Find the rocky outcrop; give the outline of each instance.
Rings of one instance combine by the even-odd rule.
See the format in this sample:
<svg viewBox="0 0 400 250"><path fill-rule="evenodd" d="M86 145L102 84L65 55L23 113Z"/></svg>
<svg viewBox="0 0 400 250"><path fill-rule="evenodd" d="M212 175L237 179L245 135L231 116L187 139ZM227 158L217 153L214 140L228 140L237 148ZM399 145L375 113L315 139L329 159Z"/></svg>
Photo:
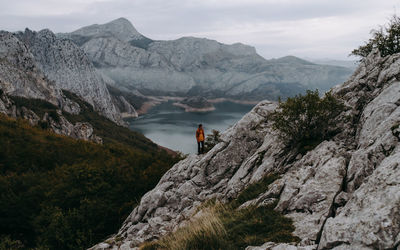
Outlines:
<svg viewBox="0 0 400 250"><path fill-rule="evenodd" d="M143 36L125 18L121 18L102 25L92 25L67 34L59 34L59 36L71 39L86 52L98 70L115 81L117 87L125 87L131 90L138 90L149 95L180 95L185 97L200 95L209 98L215 98L222 97L253 101L266 99L273 100L281 96L282 98L296 94L305 90L317 88L323 91L328 89L334 85L345 81L352 71L343 67L314 64L294 57L286 57L278 59L266 60L257 54L255 48L239 43L229 45L223 44L213 40L190 37L185 37L170 41L154 41Z"/></svg>
<svg viewBox="0 0 400 250"><path fill-rule="evenodd" d="M34 58L23 42L19 41L14 35L8 32L0 31L0 87L6 94L30 98L42 99L57 105L58 105L62 98L59 90L55 85L46 79L44 75L37 66Z"/></svg>
<svg viewBox="0 0 400 250"><path fill-rule="evenodd" d="M93 66L92 62L88 59L85 53L79 47L69 40L57 38L51 31L46 29L36 32L26 29L25 32L20 32L15 34L27 47L33 55L36 62L41 71L45 74L48 79L53 80L58 89L64 89L73 92L82 98L94 107L94 109L113 121L122 124L121 116L112 102L111 97L106 86L106 82Z"/></svg>
<svg viewBox="0 0 400 250"><path fill-rule="evenodd" d="M50 127L55 133L71 137L77 139L94 142L100 144L104 143L103 142L102 138L94 134L94 130L91 124L86 122L78 122L74 124L70 123L65 117L60 114L56 120L53 119L46 114L44 115L43 121L50 123Z"/></svg>
<svg viewBox="0 0 400 250"><path fill-rule="evenodd" d="M67 112L73 114L77 114L80 112L80 108L78 104L65 97L59 88L43 74L36 62L35 59L24 43L23 43L12 33L1 31L0 34L0 88L6 95L17 96L32 99L40 99L49 102Z"/></svg>
<svg viewBox="0 0 400 250"><path fill-rule="evenodd" d="M268 190L255 199L241 206L254 205L261 206L276 202L276 209L293 220L295 228L294 234L302 240L298 243L292 244L267 243L258 247L248 247L252 249L395 249L400 246L400 174L399 170L400 148L400 54L381 58L378 52L374 52L361 62L359 67L348 82L333 89L333 93L341 99L347 107L337 119L337 124L342 130L330 140L322 142L312 150L302 155L295 150L284 147L271 126L270 115L276 107L276 103L262 102L236 124L221 135L222 141L204 156L191 155L171 168L162 178L155 188L143 196L140 203L128 217L117 234L105 242L94 247L94 249L128 249L136 246L144 241L153 240L176 229L192 216L198 206L205 201L214 198L225 201L235 197L247 186L270 173L280 174L280 178L268 186Z"/></svg>
<svg viewBox="0 0 400 250"><path fill-rule="evenodd" d="M26 120L33 126L40 126L45 129L50 129L57 134L68 136L73 138L87 141L91 141L99 144L103 144L102 138L94 134L94 130L91 124L87 122L78 122L73 124L66 119L63 114L62 110L58 110L49 114L48 111L44 113L43 117L41 117L33 111L25 107L26 106L17 107L13 100L0 89L0 113L8 116L14 118L21 118Z"/></svg>

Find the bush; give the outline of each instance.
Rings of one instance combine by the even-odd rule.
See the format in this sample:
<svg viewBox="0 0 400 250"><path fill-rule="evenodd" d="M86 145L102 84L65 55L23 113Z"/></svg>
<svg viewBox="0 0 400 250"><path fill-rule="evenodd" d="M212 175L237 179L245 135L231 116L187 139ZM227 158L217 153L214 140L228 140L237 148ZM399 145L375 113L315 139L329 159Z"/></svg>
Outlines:
<svg viewBox="0 0 400 250"><path fill-rule="evenodd" d="M20 249L24 249L24 246L21 241L17 240L12 240L10 236L8 235L3 235L5 236L0 236L0 250L8 250L12 249L15 250Z"/></svg>
<svg viewBox="0 0 400 250"><path fill-rule="evenodd" d="M352 51L351 55L361 56L363 58L367 56L373 49L377 48L383 57L389 55L395 54L400 52L400 19L398 16L394 15L386 26L382 26L377 30L371 30L372 37L362 46Z"/></svg>
<svg viewBox="0 0 400 250"><path fill-rule="evenodd" d="M205 152L206 152L210 151L213 147L221 141L220 138L220 132L217 130L215 130L213 129L211 134L208 134L205 140Z"/></svg>
<svg viewBox="0 0 400 250"><path fill-rule="evenodd" d="M297 146L312 146L316 145L322 141L330 138L336 133L335 118L344 110L344 105L329 92L322 98L320 98L318 90L314 91L308 90L305 95L298 95L292 98L288 98L286 102L279 102L279 105L276 111L272 114L271 118L273 122L273 128L279 132L280 137L286 145Z"/></svg>

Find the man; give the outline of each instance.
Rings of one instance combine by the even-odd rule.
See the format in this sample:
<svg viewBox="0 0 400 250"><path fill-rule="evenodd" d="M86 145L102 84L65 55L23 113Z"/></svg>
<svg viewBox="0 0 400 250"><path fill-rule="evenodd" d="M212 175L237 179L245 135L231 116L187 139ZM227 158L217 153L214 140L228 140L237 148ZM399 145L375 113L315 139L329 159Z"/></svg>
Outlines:
<svg viewBox="0 0 400 250"><path fill-rule="evenodd" d="M205 141L204 131L202 125L203 124L199 124L198 129L196 131L196 136L198 147L198 154L200 154L204 153L204 139Z"/></svg>

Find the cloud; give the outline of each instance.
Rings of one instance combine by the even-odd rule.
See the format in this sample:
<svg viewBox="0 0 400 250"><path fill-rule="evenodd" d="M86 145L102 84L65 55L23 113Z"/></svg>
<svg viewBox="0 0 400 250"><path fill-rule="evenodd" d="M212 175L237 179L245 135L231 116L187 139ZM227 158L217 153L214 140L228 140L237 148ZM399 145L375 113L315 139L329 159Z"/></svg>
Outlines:
<svg viewBox="0 0 400 250"><path fill-rule="evenodd" d="M174 39L184 36L196 36L205 37L227 43L241 42L255 46L259 53L266 58L284 56L290 54L306 57L330 57L338 59L344 59L352 49L363 43L369 36L369 31L380 24L384 24L400 5L396 0L377 1L373 0L253 0L148 0L74 0L66 1L44 0L24 0L12 1L0 0L2 8L0 10L0 29L15 31L23 29L27 26L36 30L48 28L57 32L67 32L95 23L104 23L122 16L128 18L140 32L153 39Z"/></svg>

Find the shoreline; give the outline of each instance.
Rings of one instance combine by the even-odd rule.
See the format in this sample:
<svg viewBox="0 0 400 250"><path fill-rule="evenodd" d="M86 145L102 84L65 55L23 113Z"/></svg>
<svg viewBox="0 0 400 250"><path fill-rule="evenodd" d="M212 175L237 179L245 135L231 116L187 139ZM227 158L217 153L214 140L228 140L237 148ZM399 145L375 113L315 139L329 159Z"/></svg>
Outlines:
<svg viewBox="0 0 400 250"><path fill-rule="evenodd" d="M185 112L210 112L215 110L215 108L214 106L203 108L194 108L188 105L177 102L176 102L172 105L183 108Z"/></svg>
<svg viewBox="0 0 400 250"><path fill-rule="evenodd" d="M215 107L199 108L194 108L190 106L178 102L185 99L185 97L169 96L146 96L149 100L143 103L143 105L139 108L141 109L136 110L139 117L140 116L146 114L150 109L164 102L173 101L177 101L172 104L174 105L182 108L187 112L210 112L215 110ZM215 98L213 99L207 99L208 102L213 103L230 102L238 104L249 105L255 105L259 103L261 101L234 100L236 99L226 98Z"/></svg>
<svg viewBox="0 0 400 250"><path fill-rule="evenodd" d="M137 110L136 110L139 116L142 115L146 114L148 111L149 110L154 107L161 104L161 103L166 102L171 100L174 101L180 101L184 99L183 97L164 96L147 96L145 97L151 100L144 102L142 106Z"/></svg>
<svg viewBox="0 0 400 250"><path fill-rule="evenodd" d="M208 99L208 102L213 103L229 102L238 103L236 104L251 105L255 105L262 101L263 100L258 101L254 101L238 100L233 99L229 98L216 98L212 99Z"/></svg>

